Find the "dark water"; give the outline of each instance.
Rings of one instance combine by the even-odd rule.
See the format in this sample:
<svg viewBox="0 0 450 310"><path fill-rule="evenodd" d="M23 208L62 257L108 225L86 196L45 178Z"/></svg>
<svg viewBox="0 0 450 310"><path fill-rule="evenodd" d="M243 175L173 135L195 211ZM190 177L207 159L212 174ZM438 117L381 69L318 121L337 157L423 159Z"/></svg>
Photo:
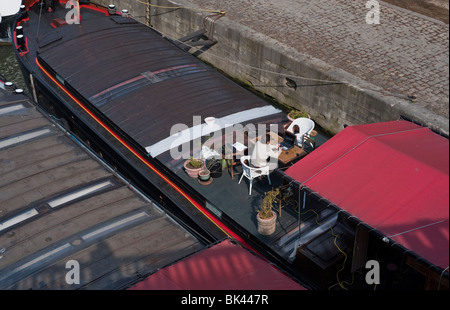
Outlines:
<svg viewBox="0 0 450 310"><path fill-rule="evenodd" d="M8 81L12 82L19 88L21 88L27 91L25 83L24 84L22 73L19 66L14 53L13 46L11 45L0 45L0 75Z"/></svg>

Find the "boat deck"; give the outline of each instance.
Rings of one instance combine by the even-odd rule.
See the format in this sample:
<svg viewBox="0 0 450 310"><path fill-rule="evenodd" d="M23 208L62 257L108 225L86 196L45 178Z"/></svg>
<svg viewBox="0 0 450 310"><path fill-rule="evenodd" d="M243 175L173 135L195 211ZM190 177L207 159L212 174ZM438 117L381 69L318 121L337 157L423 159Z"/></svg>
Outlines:
<svg viewBox="0 0 450 310"><path fill-rule="evenodd" d="M220 177L213 179L212 183L208 185L201 184L197 179L189 177L179 161L178 165L173 164L172 169L178 176L202 195L209 203L209 208L214 213L219 213L224 214L246 230L249 234L256 237L269 246L280 255L288 259L294 248L295 237L288 237L297 231L299 225L298 202L294 200L283 202L283 206L281 212L281 218L278 208L273 209L277 214L277 223L275 233L269 236L258 233L256 216L266 192L276 188L283 184L283 180L274 173L270 173L271 184L269 184L267 177L263 176L254 180L251 196L249 193L249 180L244 177L239 185L239 181L242 175L242 165L239 164L233 167L224 169ZM314 138L316 143L316 148L323 144L328 139L327 135L318 129L318 135ZM234 171L234 177L231 177L231 169ZM309 152L313 151L309 148ZM302 217L302 221L306 220Z"/></svg>
<svg viewBox="0 0 450 310"><path fill-rule="evenodd" d="M0 88L0 289L115 289L126 288L157 270L204 248L204 244L168 216L155 204L132 187L80 145L74 139L37 109L25 96L8 93ZM80 266L80 284L69 285L64 278L71 269L65 268L68 260L77 260Z"/></svg>

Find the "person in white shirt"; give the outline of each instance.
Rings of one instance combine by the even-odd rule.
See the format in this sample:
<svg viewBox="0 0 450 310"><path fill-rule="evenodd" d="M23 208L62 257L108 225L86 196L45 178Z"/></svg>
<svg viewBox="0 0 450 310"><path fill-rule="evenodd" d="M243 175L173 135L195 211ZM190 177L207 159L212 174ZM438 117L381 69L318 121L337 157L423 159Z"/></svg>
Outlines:
<svg viewBox="0 0 450 310"><path fill-rule="evenodd" d="M268 132L266 135L265 144L261 139L257 141L254 147L251 157L251 165L258 168L268 166L271 171L278 167L278 157L281 152L277 144L271 142L271 136Z"/></svg>

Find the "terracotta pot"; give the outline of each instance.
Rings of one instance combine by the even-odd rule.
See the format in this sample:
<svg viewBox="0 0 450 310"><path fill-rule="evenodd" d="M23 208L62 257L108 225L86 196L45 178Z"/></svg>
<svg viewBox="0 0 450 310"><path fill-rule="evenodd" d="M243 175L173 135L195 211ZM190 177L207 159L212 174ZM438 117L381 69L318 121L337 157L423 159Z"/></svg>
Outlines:
<svg viewBox="0 0 450 310"><path fill-rule="evenodd" d="M186 160L184 163L184 168L186 172L190 177L194 178L198 178L198 175L200 171L204 169L205 164L203 160L202 161L202 167L193 169L193 168L188 167L188 164L190 160Z"/></svg>
<svg viewBox="0 0 450 310"><path fill-rule="evenodd" d="M277 217L276 212L272 211L273 216L270 218L264 219L260 218L259 214L257 214L258 228L258 233L262 234L263 235L270 235L274 233L276 228L276 221Z"/></svg>

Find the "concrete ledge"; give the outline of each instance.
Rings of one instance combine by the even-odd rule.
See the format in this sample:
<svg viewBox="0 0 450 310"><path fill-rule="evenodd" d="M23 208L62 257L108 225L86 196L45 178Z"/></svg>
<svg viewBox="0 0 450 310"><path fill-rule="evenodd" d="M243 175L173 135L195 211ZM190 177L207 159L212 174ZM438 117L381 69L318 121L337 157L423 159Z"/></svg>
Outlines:
<svg viewBox="0 0 450 310"><path fill-rule="evenodd" d="M184 0L182 4L171 0L151 0L152 5L170 7L186 6L192 9L171 9L152 7L148 10L149 23L162 33L173 38L180 38L203 27L219 42L199 57L232 77L283 104L300 109L306 110L321 127L333 134L342 130L345 124L350 125L398 120L402 115L444 134L449 135L449 120L413 103L409 100L386 93L380 88L323 61L301 53L294 49L247 27L231 21L225 16L216 21L212 13L200 12L196 6ZM297 90L287 87L285 77L290 77L297 82Z"/></svg>
<svg viewBox="0 0 450 310"><path fill-rule="evenodd" d="M90 1L107 7L108 5L113 4L116 6L116 11L120 12L124 9L128 10L131 15L137 20L142 23L147 23L148 17L148 6L144 3L147 0L139 0L140 2L133 0L93 0L95 1Z"/></svg>

